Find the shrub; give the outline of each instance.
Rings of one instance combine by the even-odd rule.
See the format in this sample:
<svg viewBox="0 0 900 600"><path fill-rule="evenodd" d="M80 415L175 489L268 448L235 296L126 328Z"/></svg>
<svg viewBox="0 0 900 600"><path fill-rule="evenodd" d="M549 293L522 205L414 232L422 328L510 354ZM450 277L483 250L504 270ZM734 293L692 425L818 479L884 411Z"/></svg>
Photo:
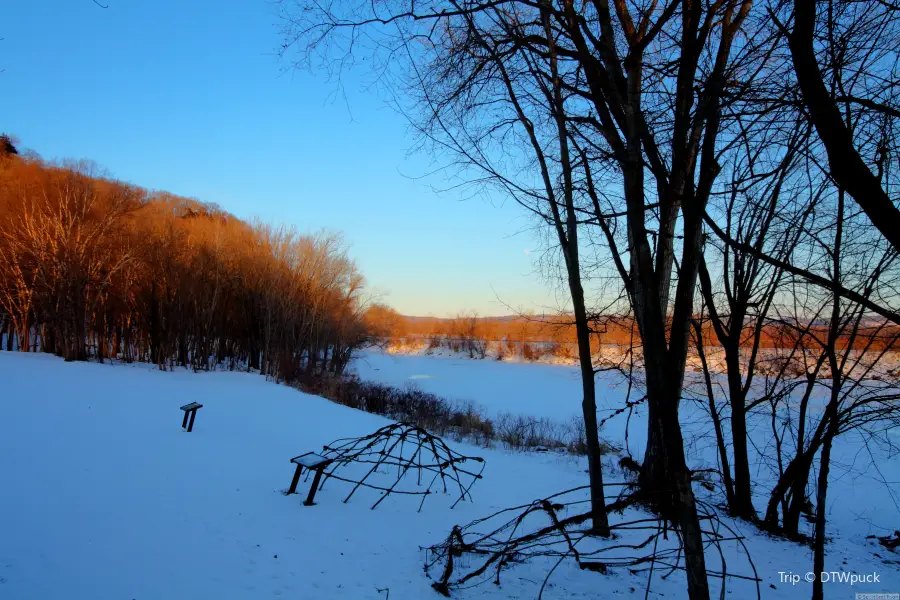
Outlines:
<svg viewBox="0 0 900 600"><path fill-rule="evenodd" d="M521 347L522 351L522 355L525 360L531 361L535 360L539 357L538 354L530 343L524 342Z"/></svg>
<svg viewBox="0 0 900 600"><path fill-rule="evenodd" d="M565 433L559 425L545 418L539 418L531 416L515 415L508 413L501 413L496 422L495 429L499 440L503 441L510 448L519 450L543 448L549 450L558 450L567 449L568 446L564 438Z"/></svg>
<svg viewBox="0 0 900 600"><path fill-rule="evenodd" d="M515 450L545 450L564 451L577 455L587 454L583 423L576 417L564 425L545 418L501 413L494 422L485 416L482 408L471 402L454 402L424 391L412 384L399 388L378 383L361 381L355 376L330 377L324 376L309 376L300 380L297 385L302 391L322 396L340 404L418 426L441 436L449 436L460 441L464 440L489 448L496 440ZM615 448L604 443L604 452L616 452Z"/></svg>
<svg viewBox="0 0 900 600"><path fill-rule="evenodd" d="M496 358L497 361L502 361L505 359L506 353L503 345L501 344L500 344L497 349Z"/></svg>

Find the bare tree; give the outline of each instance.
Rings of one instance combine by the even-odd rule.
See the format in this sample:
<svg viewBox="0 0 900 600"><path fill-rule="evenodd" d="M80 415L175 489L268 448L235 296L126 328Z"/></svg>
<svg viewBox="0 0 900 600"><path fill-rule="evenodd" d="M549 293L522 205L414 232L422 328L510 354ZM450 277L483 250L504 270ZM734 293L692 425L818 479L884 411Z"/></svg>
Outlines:
<svg viewBox="0 0 900 600"><path fill-rule="evenodd" d="M705 386L720 452L728 506L734 516L754 520L756 515L752 500L746 412L762 402L751 397L772 304L780 292L785 270L765 262L755 255L710 241L700 263L699 278L701 294L713 334L723 354L734 461L729 461L724 449L726 442L721 436L709 362L703 347L702 326L697 322L695 336L706 379ZM768 168L769 158L754 149L739 153L731 170L731 182L721 195L721 205L716 207L723 228L730 237L784 262L789 260L822 189L811 189L805 177L799 176L797 154L808 138L808 126L799 122L787 136L764 126L757 134L763 139L749 140L746 131L741 145L757 148L784 145L773 168ZM716 281L710 272L713 266L720 275ZM727 472L731 465L735 474Z"/></svg>
<svg viewBox="0 0 900 600"><path fill-rule="evenodd" d="M352 60L355 43L369 34L367 26L389 24L400 33L377 38L379 48L414 59L408 86L425 96L425 120L438 123L438 142L468 165L491 164L486 174L553 228L565 262L576 319L582 302L579 222L599 227L639 326L647 384L649 439L641 481L648 502L677 523L685 536L690 594L697 599L708 596L700 533L678 417L702 245L703 214L718 174L724 106L740 93L739 79L753 76L738 57L757 51L755 44L742 44L733 57L734 42L750 10L750 2L642 4L594 2L578 6L567 2L450 3L419 9L404 4L327 6L300 3L298 10L287 10L286 45L301 44L305 55L320 49L340 63ZM504 153L482 142L501 131L508 133L510 122L519 122L537 185L518 185L511 175L521 173L511 163L493 160ZM479 114L482 121L462 130L446 114L459 105ZM592 394L593 376L588 377L589 345L580 340L585 402ZM434 71L454 80L454 87L435 87ZM679 277L672 293L672 278L677 263Z"/></svg>

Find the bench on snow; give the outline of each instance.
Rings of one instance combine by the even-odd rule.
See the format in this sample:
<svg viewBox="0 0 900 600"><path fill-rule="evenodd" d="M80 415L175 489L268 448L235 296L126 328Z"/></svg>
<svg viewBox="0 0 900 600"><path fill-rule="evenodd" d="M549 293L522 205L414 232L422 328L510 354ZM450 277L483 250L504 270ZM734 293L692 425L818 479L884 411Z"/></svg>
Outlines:
<svg viewBox="0 0 900 600"><path fill-rule="evenodd" d="M182 427L188 432L192 431L197 410L204 406L195 402L190 403L180 407L181 410L184 411L184 415ZM188 421L190 415L190 421Z"/></svg>
<svg viewBox="0 0 900 600"><path fill-rule="evenodd" d="M316 472L306 500L303 505L309 506L313 505L314 497L319 486L322 474L325 468L331 464L332 460L312 452L309 452L291 459L289 461L297 466L289 489L286 494L296 494L296 489L304 466L308 470Z"/></svg>

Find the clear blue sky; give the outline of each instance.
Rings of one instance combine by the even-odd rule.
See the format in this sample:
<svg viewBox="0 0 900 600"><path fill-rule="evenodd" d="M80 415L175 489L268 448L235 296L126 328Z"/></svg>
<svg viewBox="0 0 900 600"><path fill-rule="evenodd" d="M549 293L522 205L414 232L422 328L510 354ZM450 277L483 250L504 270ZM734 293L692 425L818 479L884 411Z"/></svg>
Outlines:
<svg viewBox="0 0 900 600"><path fill-rule="evenodd" d="M467 308L491 315L510 313L497 299L520 309L540 309L557 303L545 282L535 274L531 250L539 250L537 237L527 231L530 222L514 204L464 198L461 193L434 194L431 187L444 185L443 179L413 180L430 170L426 157L406 152L414 143L403 118L388 108L376 94L365 90L365 73L351 73L343 82L348 99L335 98L336 83L308 71L283 74L274 52L279 43L276 13L266 0L104 0L105 10L89 0L22 0L0 4L0 128L46 158L87 158L96 161L119 180L216 203L237 216L293 224L304 232L324 228L343 232L372 289L403 313L442 316Z"/></svg>

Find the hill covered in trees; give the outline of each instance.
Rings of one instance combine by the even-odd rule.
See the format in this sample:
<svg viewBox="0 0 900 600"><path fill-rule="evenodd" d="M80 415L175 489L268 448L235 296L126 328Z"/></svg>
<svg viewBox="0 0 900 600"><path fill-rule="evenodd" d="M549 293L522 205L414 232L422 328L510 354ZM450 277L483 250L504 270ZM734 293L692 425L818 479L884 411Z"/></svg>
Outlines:
<svg viewBox="0 0 900 600"><path fill-rule="evenodd" d="M219 365L257 369L279 380L297 380L305 374L342 372L353 349L365 341L367 332L362 319L364 278L348 255L342 237L332 234L303 235L290 228L242 221L217 206L163 192L153 192L99 175L97 167L89 163L54 164L18 153L12 140L4 136L0 154L0 342L5 350L50 352L71 360L119 358L126 361L147 361L168 369L175 364L204 370Z"/></svg>

